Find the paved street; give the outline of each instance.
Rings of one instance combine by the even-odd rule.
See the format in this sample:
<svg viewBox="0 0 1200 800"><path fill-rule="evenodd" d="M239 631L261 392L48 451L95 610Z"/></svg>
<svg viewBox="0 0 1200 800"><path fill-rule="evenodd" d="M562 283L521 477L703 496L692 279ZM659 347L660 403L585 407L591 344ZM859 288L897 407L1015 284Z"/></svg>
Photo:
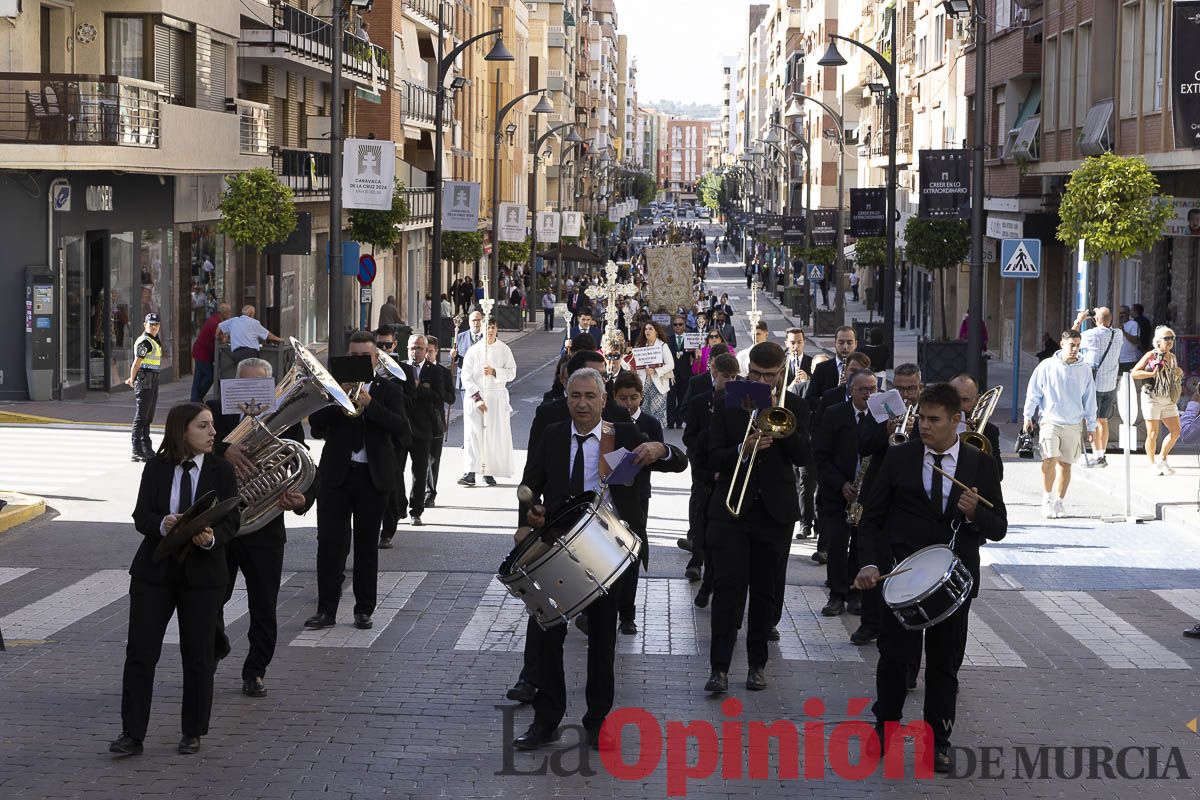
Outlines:
<svg viewBox="0 0 1200 800"><path fill-rule="evenodd" d="M459 488L461 423L455 423L436 507L427 512L423 530L402 526L395 549L380 553L380 603L373 630L359 631L347 624L311 633L301 627L315 603L315 514L290 519L278 651L267 676L269 695L256 701L238 691L247 624L244 593L236 592L227 613L235 653L219 665L211 731L197 757L176 755L181 674L173 645L164 650L145 756L115 761L105 749L119 730L120 673L126 634L128 563L139 540L129 519L141 466L128 462L128 432L23 426L0 428L0 486L45 495L53 512L0 536L0 625L9 647L0 657L0 698L6 709L0 735L0 793L11 798L256 797L663 797L668 793L666 755L638 780L615 780L591 753L590 770L579 771L579 749L564 751L556 762L571 775L536 774L548 753L505 755L506 715L519 734L532 714L503 700L520 667L526 615L492 578L512 541L515 478L493 488ZM1179 634L1200 612L1200 548L1194 531L1159 522L1136 525L1098 522L1117 500L1081 482L1068 498L1069 518L1048 523L1037 517L1037 464L1013 460L1004 485L1011 521L1008 539L984 548L984 593L974 605L954 743L967 748L1002 747L1005 778L982 778L979 764L960 778L850 781L826 769L824 779L778 780L772 755L771 779L716 775L688 783L688 797L861 797L885 792L903 797L1200 797L1195 780L1126 780L1119 777L1015 777L1015 747L1159 747L1160 771L1170 747L1178 747L1189 777L1200 771L1197 735L1185 727L1200 711L1195 695L1200 646ZM617 706L646 708L664 729L670 720L722 722L730 713L700 690L708 671L709 611L696 609L674 538L686 529L687 474L656 477L651 512L652 565L639 590L639 634L619 641ZM741 690L747 664L739 651L731 675L743 722L807 721L804 700L821 698L827 730L847 719L851 699L872 697L875 650L848 644L857 617L821 618L823 570L811 565L811 543L793 546L781 641L773 649L765 693ZM520 376L513 390L515 446L523 463L526 432L563 335L531 332L514 343ZM582 714L583 637L571 632L567 640L569 723ZM739 313L748 306L739 269L718 267L713 288L728 290ZM623 748L626 765L638 761L637 735L626 728ZM1131 757L1131 769L1149 769L1147 756ZM907 710L920 711L919 687Z"/></svg>

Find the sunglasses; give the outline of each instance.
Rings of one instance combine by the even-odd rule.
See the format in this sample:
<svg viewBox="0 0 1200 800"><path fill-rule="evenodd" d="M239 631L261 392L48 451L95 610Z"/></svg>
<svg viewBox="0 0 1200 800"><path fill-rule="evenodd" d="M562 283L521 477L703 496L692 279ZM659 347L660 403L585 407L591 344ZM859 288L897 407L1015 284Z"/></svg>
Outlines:
<svg viewBox="0 0 1200 800"><path fill-rule="evenodd" d="M1160 338L1164 341L1174 341L1177 337L1172 335L1173 336L1164 336Z"/></svg>
<svg viewBox="0 0 1200 800"><path fill-rule="evenodd" d="M684 323L673 323L673 327L684 327Z"/></svg>

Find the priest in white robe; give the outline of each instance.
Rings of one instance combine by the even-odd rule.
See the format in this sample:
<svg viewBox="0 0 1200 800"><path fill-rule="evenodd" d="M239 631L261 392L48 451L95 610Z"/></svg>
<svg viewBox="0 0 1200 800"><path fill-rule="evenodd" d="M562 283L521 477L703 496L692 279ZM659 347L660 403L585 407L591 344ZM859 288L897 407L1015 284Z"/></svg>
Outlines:
<svg viewBox="0 0 1200 800"><path fill-rule="evenodd" d="M512 473L512 457L511 408L507 386L516 377L516 363L510 348L497 337L496 320L489 320L485 343L476 344L466 352L460 374L464 391L464 440L467 471L457 483L468 486L475 485L478 473L488 485L496 485L495 477L510 477Z"/></svg>

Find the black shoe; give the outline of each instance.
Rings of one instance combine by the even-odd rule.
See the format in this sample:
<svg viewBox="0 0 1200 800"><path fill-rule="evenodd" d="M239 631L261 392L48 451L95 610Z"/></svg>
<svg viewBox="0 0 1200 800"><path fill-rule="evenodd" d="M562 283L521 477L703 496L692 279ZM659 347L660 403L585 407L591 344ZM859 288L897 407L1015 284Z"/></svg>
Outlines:
<svg viewBox="0 0 1200 800"><path fill-rule="evenodd" d="M355 613L353 623L355 628L363 630L373 628L373 622L370 614L360 613Z"/></svg>
<svg viewBox="0 0 1200 800"><path fill-rule="evenodd" d="M589 748L598 751L602 749L612 752L615 752L617 748L617 743L610 734L605 734L602 726L598 728L588 728L586 731L586 738Z"/></svg>
<svg viewBox="0 0 1200 800"><path fill-rule="evenodd" d="M523 680L518 680L516 684L506 692L506 698L513 701L523 704L527 704L532 702L536 694L536 688L531 684Z"/></svg>
<svg viewBox="0 0 1200 800"><path fill-rule="evenodd" d="M716 693L724 693L728 691L728 672L715 670L711 674L704 688L705 692Z"/></svg>
<svg viewBox="0 0 1200 800"><path fill-rule="evenodd" d="M933 761L933 765L935 773L942 774L948 774L952 771L953 763L949 746L938 746L935 750Z"/></svg>
<svg viewBox="0 0 1200 800"><path fill-rule="evenodd" d="M337 623L333 614L319 612L308 619L304 622L304 627L308 629L320 629L332 627Z"/></svg>
<svg viewBox="0 0 1200 800"><path fill-rule="evenodd" d="M686 538L676 538L676 545L681 549L688 552L693 552L693 544L691 540Z"/></svg>
<svg viewBox="0 0 1200 800"><path fill-rule="evenodd" d="M780 641L780 632L776 626L772 626L768 632L766 637L768 641L775 642Z"/></svg>
<svg viewBox="0 0 1200 800"><path fill-rule="evenodd" d="M851 635L850 639L851 643L857 646L865 645L874 641L878 638L879 632L877 628L864 623Z"/></svg>
<svg viewBox="0 0 1200 800"><path fill-rule="evenodd" d="M425 498L424 504L426 508L435 507L436 505L436 495L432 494L427 494Z"/></svg>
<svg viewBox="0 0 1200 800"><path fill-rule="evenodd" d="M1191 638L1200 638L1200 622L1192 627L1183 631L1183 636Z"/></svg>
<svg viewBox="0 0 1200 800"><path fill-rule="evenodd" d="M143 745L142 741L134 738L125 732L122 732L118 738L109 744L109 752L122 756L139 755L143 754Z"/></svg>
<svg viewBox="0 0 1200 800"><path fill-rule="evenodd" d="M620 633L626 635L634 635L639 631L635 621L629 620L620 622L619 627Z"/></svg>
<svg viewBox="0 0 1200 800"><path fill-rule="evenodd" d="M264 697L267 693L262 676L261 677L247 678L243 680L242 690L245 695L256 698Z"/></svg>
<svg viewBox="0 0 1200 800"><path fill-rule="evenodd" d="M690 583L700 581L702 577L702 573L700 567L689 567L685 569L684 575Z"/></svg>
<svg viewBox="0 0 1200 800"><path fill-rule="evenodd" d="M810 556L811 560L818 564L826 564L828 561L828 554L823 551L816 551Z"/></svg>
<svg viewBox="0 0 1200 800"><path fill-rule="evenodd" d="M475 486L475 477L474 473L465 473L457 482L458 484L466 486Z"/></svg>
<svg viewBox="0 0 1200 800"><path fill-rule="evenodd" d="M550 729L543 728L535 723L528 728L525 732L513 740L514 749L525 751L536 749L553 742L559 741L561 734L560 730L556 728Z"/></svg>
<svg viewBox="0 0 1200 800"><path fill-rule="evenodd" d="M821 615L829 617L833 617L841 615L845 610L845 602L843 598L836 596L832 596L825 606L821 610Z"/></svg>
<svg viewBox="0 0 1200 800"><path fill-rule="evenodd" d="M750 667L746 683L746 689L753 691L760 691L767 688L767 681L763 667Z"/></svg>
<svg viewBox="0 0 1200 800"><path fill-rule="evenodd" d="M711 595L711 591L702 587L698 592L694 600L695 606L699 608L706 608L709 604Z"/></svg>
<svg viewBox="0 0 1200 800"><path fill-rule="evenodd" d="M576 616L574 620L575 625L585 636L588 634L589 624L588 617L584 612Z"/></svg>
<svg viewBox="0 0 1200 800"><path fill-rule="evenodd" d="M422 521L420 516L414 514L410 524L413 526L423 526L424 524Z"/></svg>
<svg viewBox="0 0 1200 800"><path fill-rule="evenodd" d="M198 752L200 748L200 737L183 736L180 741L177 750L181 754L194 754Z"/></svg>
<svg viewBox="0 0 1200 800"><path fill-rule="evenodd" d="M847 599L846 606L846 611L850 614L860 616L862 612L862 603L861 598L858 594L853 594Z"/></svg>
<svg viewBox="0 0 1200 800"><path fill-rule="evenodd" d="M378 549L393 549L392 537L385 537L380 539L378 546Z"/></svg>
<svg viewBox="0 0 1200 800"><path fill-rule="evenodd" d="M485 476L484 480L487 486L496 486L497 482L495 478L491 476Z"/></svg>

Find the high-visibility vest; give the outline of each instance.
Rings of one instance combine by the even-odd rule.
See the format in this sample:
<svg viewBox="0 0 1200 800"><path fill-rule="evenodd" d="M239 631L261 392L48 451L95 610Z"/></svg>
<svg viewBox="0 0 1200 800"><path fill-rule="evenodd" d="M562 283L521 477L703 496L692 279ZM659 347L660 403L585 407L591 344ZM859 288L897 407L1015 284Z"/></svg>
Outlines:
<svg viewBox="0 0 1200 800"><path fill-rule="evenodd" d="M150 350L142 359L141 366L148 369L159 370L161 366L162 354L162 347L158 340L151 336L147 333L143 333L135 342L134 347L135 352L143 341L147 342L150 346Z"/></svg>

